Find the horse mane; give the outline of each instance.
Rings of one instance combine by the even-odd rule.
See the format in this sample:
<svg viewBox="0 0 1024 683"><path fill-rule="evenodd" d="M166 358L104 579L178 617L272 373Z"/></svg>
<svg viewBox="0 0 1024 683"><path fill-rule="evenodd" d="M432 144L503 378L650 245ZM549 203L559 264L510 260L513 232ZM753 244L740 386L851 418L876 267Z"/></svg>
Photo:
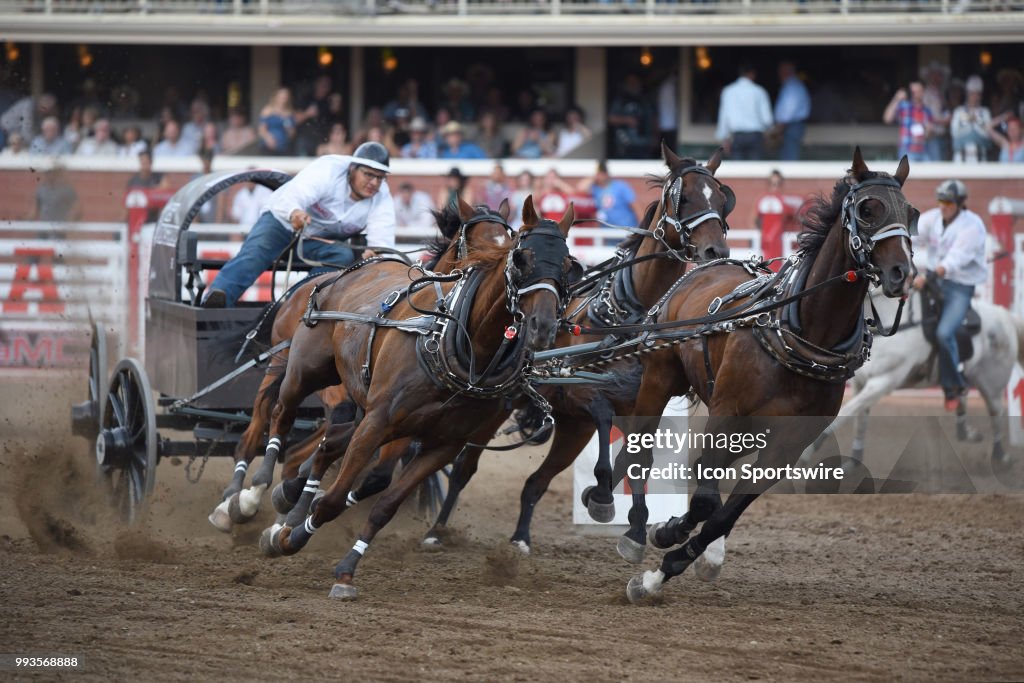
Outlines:
<svg viewBox="0 0 1024 683"><path fill-rule="evenodd" d="M443 255L451 245L463 222L457 206L453 203L449 203L440 210L431 210L441 235L427 244L426 252L431 256L425 266L426 270L432 270ZM474 209L476 215L485 215L494 216L503 222L505 220L497 212L484 205L475 205Z"/></svg>
<svg viewBox="0 0 1024 683"><path fill-rule="evenodd" d="M802 229L798 236L798 242L800 247L808 256L812 256L818 252L824 243L829 233L839 218L844 200L851 186L851 181L856 182L850 170L847 175L837 181L833 189L831 197L827 197L822 193L816 194L812 199L811 206L800 218ZM867 171L860 181L888 176L888 173Z"/></svg>

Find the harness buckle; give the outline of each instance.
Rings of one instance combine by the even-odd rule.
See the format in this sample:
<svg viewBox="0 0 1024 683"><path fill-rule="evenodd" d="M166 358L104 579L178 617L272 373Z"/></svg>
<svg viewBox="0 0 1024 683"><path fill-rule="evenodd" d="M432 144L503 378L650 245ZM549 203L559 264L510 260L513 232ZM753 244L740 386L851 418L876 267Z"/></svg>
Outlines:
<svg viewBox="0 0 1024 683"><path fill-rule="evenodd" d="M381 309L384 314L390 311L399 300L402 294L402 290L393 290L381 303Z"/></svg>
<svg viewBox="0 0 1024 683"><path fill-rule="evenodd" d="M856 234L852 234L850 238L850 242L851 248L855 251L861 251L864 245L860 235Z"/></svg>
<svg viewBox="0 0 1024 683"><path fill-rule="evenodd" d="M517 329L515 325L510 325L505 328L504 337L506 340L510 340L514 339L517 335Z"/></svg>
<svg viewBox="0 0 1024 683"><path fill-rule="evenodd" d="M708 313L712 315L716 314L722 306L723 301L721 297L716 297L712 301L708 307Z"/></svg>

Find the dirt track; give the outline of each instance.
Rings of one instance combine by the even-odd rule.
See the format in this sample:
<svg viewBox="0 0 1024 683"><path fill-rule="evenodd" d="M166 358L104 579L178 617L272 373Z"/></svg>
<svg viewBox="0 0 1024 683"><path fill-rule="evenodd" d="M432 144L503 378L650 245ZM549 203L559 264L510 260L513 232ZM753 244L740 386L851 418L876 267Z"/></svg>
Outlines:
<svg viewBox="0 0 1024 683"><path fill-rule="evenodd" d="M270 515L235 537L219 534L205 520L230 469L227 461L211 462L200 484L187 484L181 465L160 464L156 497L146 523L136 530L119 530L95 495L88 447L65 436L41 445L47 406L58 431L66 429L67 403L77 398L74 386L6 385L0 405L4 438L0 487L0 654L77 655L85 660L85 671L59 675L65 680L328 679L404 680L418 678L483 680L884 679L1006 680L1024 678L1024 657L1020 637L1024 623L1024 496L768 496L755 504L730 537L725 568L717 584L703 584L690 572L666 585L663 598L647 608L632 607L624 597L625 581L638 570L617 558L614 536L578 536L570 520L571 477L558 477L536 513L533 557L520 559L505 543L514 523L521 481L540 459L538 452L487 456L452 523L459 530L443 553L423 553L417 548L425 523L405 514L379 537L360 566L358 602L340 603L326 599L335 562L348 550L367 507L361 505L319 533L300 556L264 561L253 542Z"/></svg>

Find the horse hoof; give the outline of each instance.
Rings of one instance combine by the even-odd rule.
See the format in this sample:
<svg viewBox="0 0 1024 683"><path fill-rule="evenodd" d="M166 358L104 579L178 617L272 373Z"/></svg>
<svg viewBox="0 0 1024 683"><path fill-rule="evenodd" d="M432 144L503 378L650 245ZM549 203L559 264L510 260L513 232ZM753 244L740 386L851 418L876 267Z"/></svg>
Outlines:
<svg viewBox="0 0 1024 683"><path fill-rule="evenodd" d="M228 499L228 514L231 521L235 524L244 524L249 522L255 517L255 513L247 515L242 511L240 497L241 494L235 494Z"/></svg>
<svg viewBox="0 0 1024 683"><path fill-rule="evenodd" d="M619 555L626 561L632 564L637 564L641 563L644 557L646 545L639 543L624 535L619 538L616 548Z"/></svg>
<svg viewBox="0 0 1024 683"><path fill-rule="evenodd" d="M434 535L427 535L421 541L421 549L427 551L439 551L445 549L440 538Z"/></svg>
<svg viewBox="0 0 1024 683"><path fill-rule="evenodd" d="M218 530L225 533L230 533L232 529L233 524L228 511L228 502L224 501L218 505L208 517L211 524Z"/></svg>
<svg viewBox="0 0 1024 683"><path fill-rule="evenodd" d="M286 514L292 510L294 506L294 502L288 500L286 496L282 482L275 486L272 491L271 498L272 504L276 512L282 514Z"/></svg>
<svg viewBox="0 0 1024 683"><path fill-rule="evenodd" d="M275 524L263 531L259 540L259 548L266 558L273 558L280 557L283 553L279 543L279 536L280 530L285 527Z"/></svg>
<svg viewBox="0 0 1024 683"><path fill-rule="evenodd" d="M657 532L665 527L667 523L661 522L649 527L647 537L648 543L652 546L659 549L668 549L672 547L672 544L665 545L661 544L658 539Z"/></svg>
<svg viewBox="0 0 1024 683"><path fill-rule="evenodd" d="M626 595L631 604L636 605L640 605L644 604L645 600L656 593L650 592L644 585L643 575L635 575L628 581L626 589Z"/></svg>
<svg viewBox="0 0 1024 683"><path fill-rule="evenodd" d="M694 562L694 570L697 577L703 581L708 582L714 582L720 576L724 562L725 554L725 539L722 537L712 542L705 550Z"/></svg>
<svg viewBox="0 0 1024 683"><path fill-rule="evenodd" d="M355 600L357 596L357 589L354 585L337 583L333 585L328 597L332 599L347 600Z"/></svg>
<svg viewBox="0 0 1024 683"><path fill-rule="evenodd" d="M529 544L522 540L512 540L510 544L524 556L529 556L531 552L531 548Z"/></svg>
<svg viewBox="0 0 1024 683"><path fill-rule="evenodd" d="M592 495L597 487L593 486L589 486L583 492L581 498L587 508L589 516L595 521L602 523L609 523L614 519L615 513L615 507L614 500L609 503L601 503L594 500Z"/></svg>

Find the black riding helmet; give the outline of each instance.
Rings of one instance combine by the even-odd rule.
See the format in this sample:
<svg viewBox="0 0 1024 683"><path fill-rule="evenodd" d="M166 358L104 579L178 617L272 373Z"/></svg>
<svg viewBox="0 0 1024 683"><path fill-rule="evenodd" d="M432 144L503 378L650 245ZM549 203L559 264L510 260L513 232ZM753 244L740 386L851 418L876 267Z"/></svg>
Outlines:
<svg viewBox="0 0 1024 683"><path fill-rule="evenodd" d="M385 146L378 142L368 141L360 145L352 155L353 159L352 164L365 166L386 173L390 173L390 156Z"/></svg>

